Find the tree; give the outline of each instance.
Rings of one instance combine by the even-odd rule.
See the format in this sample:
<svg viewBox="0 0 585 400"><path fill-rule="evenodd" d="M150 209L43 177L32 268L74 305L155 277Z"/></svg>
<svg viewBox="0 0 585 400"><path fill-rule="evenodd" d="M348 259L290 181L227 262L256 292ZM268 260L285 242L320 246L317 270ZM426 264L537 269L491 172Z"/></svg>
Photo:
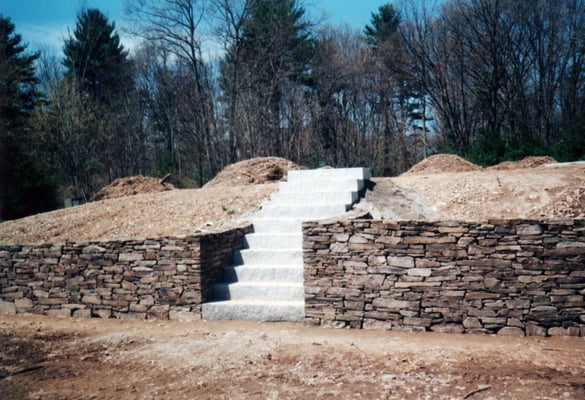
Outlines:
<svg viewBox="0 0 585 400"><path fill-rule="evenodd" d="M26 45L22 44L21 36L15 33L15 28L10 19L0 15L0 219L12 219L56 208L56 191L51 178L46 173L44 162L46 156L34 141L28 126L29 120L35 104L40 97L35 88L36 82L34 64L39 54L26 54Z"/></svg>
<svg viewBox="0 0 585 400"><path fill-rule="evenodd" d="M401 17L398 11L390 3L380 7L377 13L372 13L371 24L366 26L364 30L365 39L372 50L372 63L371 70L375 105L383 119L383 138L382 151L384 168L382 173L386 176L394 175L407 167L399 166L397 162L405 157L399 157L400 147L405 151L406 129L410 125L411 107L410 102L414 97L410 77L404 72L406 63L403 45L399 32Z"/></svg>
<svg viewBox="0 0 585 400"><path fill-rule="evenodd" d="M87 92L94 98L106 103L110 102L112 98L125 91L131 81L131 68L127 52L120 43L120 39L115 30L115 24L109 22L106 16L97 9L90 8L82 11L78 16L75 30L65 42L64 49L65 58L63 62L68 71L69 75L79 81L81 89Z"/></svg>
<svg viewBox="0 0 585 400"><path fill-rule="evenodd" d="M226 54L221 63L222 75L220 79L220 85L225 94L228 103L228 121L227 126L229 138L229 162L233 163L241 159L242 152L241 145L243 128L239 123L238 118L240 108L239 99L242 83L241 71L242 57L242 52L244 44L244 23L250 16L255 4L256 0L213 0L214 12L217 26L216 30L223 40L224 49Z"/></svg>
<svg viewBox="0 0 585 400"><path fill-rule="evenodd" d="M285 118L283 114L286 96L295 92L294 88L307 83L310 61L313 54L313 42L309 31L310 25L305 19L305 11L296 0L273 1L269 0L255 0L248 18L244 19L241 47L237 47L239 61L246 80L244 102L255 105L255 120L249 130L250 156L263 155L287 156L287 149L290 138L287 134L286 125L295 117ZM233 47L228 50L221 72L224 82L230 83L235 59L233 55L237 48ZM226 96L233 97L234 89L244 90L240 88L225 86Z"/></svg>
<svg viewBox="0 0 585 400"><path fill-rule="evenodd" d="M215 106L213 96L213 85L210 66L204 60L202 50L202 22L207 16L206 1L196 0L126 0L126 4L128 13L135 23L134 33L151 43L163 48L175 57L177 68L181 70L183 75L189 73L189 77L183 76L183 81L187 86L182 87L190 101L188 106L190 119L189 126L185 126L191 133L191 137L188 141L190 148L185 150L194 155L200 185L202 185L219 170L217 151L214 141L215 115ZM186 67L187 71L183 72Z"/></svg>

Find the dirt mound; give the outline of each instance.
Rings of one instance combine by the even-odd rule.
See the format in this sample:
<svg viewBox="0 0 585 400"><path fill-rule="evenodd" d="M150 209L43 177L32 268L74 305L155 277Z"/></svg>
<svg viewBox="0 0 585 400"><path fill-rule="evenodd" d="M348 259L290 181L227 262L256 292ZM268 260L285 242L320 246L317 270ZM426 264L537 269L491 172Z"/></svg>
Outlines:
<svg viewBox="0 0 585 400"><path fill-rule="evenodd" d="M161 183L161 179L151 177L147 177L139 175L117 179L94 194L90 200L91 201L97 201L141 194L162 192L175 189L174 185L167 183Z"/></svg>
<svg viewBox="0 0 585 400"><path fill-rule="evenodd" d="M401 176L424 175L428 175L453 172L465 172L481 170L482 168L458 156L449 154L439 154L431 156L416 164Z"/></svg>
<svg viewBox="0 0 585 400"><path fill-rule="evenodd" d="M585 181L578 187L569 187L557 195L557 199L545 208L544 212L548 215L553 215L560 218L571 218L580 219L585 218Z"/></svg>
<svg viewBox="0 0 585 400"><path fill-rule="evenodd" d="M205 187L212 186L236 186L262 184L284 180L286 180L289 170L299 170L305 168L283 158L273 157L261 157L239 162L228 166L223 170L212 180L205 185Z"/></svg>
<svg viewBox="0 0 585 400"><path fill-rule="evenodd" d="M505 162L489 167L489 169L498 170L524 169L529 168L535 168L544 164L551 163L555 163L558 161L553 158L549 156L529 156L521 160L513 162L509 161Z"/></svg>

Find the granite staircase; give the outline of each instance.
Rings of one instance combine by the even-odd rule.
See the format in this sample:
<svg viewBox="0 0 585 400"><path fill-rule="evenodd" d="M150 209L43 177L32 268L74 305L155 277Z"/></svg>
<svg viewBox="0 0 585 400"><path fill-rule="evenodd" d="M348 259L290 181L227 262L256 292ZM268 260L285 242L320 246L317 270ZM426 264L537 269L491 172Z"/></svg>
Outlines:
<svg viewBox="0 0 585 400"><path fill-rule="evenodd" d="M302 231L301 225L303 220L314 220L325 219L344 214L357 201L366 181L370 178L370 170L366 168L345 168L343 169L326 169L289 171L287 182L280 182L279 188L252 221L253 232L245 236L245 248L236 252L234 256L234 265L224 267L225 282L214 286L214 301L202 304L203 319L219 319L274 321L302 321L304 317L304 305Z"/></svg>

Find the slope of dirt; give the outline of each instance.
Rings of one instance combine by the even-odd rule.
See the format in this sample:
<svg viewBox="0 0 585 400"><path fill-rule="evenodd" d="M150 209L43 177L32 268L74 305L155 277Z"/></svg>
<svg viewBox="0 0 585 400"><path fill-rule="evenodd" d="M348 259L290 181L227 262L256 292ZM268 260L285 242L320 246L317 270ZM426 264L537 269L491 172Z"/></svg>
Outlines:
<svg viewBox="0 0 585 400"><path fill-rule="evenodd" d="M403 191L410 194L410 198L416 198L418 203L425 205L428 209L423 214L431 220L434 214L440 219L473 220L528 218L585 218L585 164L560 164L554 168L544 167L498 170L484 170L473 172L443 173L421 176L402 176L394 178L386 178ZM392 197L388 196L386 201L392 201ZM379 207L386 206L383 201Z"/></svg>
<svg viewBox="0 0 585 400"><path fill-rule="evenodd" d="M176 189L171 183L161 183L161 179L137 175L139 176L134 176L117 179L94 194L90 200L91 201L96 201L135 195L139 194L154 193Z"/></svg>
<svg viewBox="0 0 585 400"><path fill-rule="evenodd" d="M509 161L498 164L487 168L491 170L508 170L530 168L535 168L545 164L556 163L557 161L553 157L547 156L530 156L518 161L513 162Z"/></svg>
<svg viewBox="0 0 585 400"><path fill-rule="evenodd" d="M585 399L585 341L581 338L516 338L511 337L377 331L332 330L289 323L266 324L237 321L194 321L190 322L84 319L52 319L36 316L0 317L0 392L4 400L21 399L236 399L470 399L474 400L501 399Z"/></svg>
<svg viewBox="0 0 585 400"><path fill-rule="evenodd" d="M77 242L137 237L155 237L169 235L193 234L198 230L215 230L226 226L243 222L248 214L258 209L263 201L278 188L276 184L174 190L157 193L140 194L130 197L122 197L89 203L79 206L37 215L18 220L0 223L0 242L19 243L63 242L68 241Z"/></svg>
<svg viewBox="0 0 585 400"><path fill-rule="evenodd" d="M457 172L479 171L482 168L458 156L449 154L438 154L429 157L416 164L403 174L400 176L428 175L448 172L452 173Z"/></svg>
<svg viewBox="0 0 585 400"><path fill-rule="evenodd" d="M530 168L484 169L462 172L430 172L447 170L450 164L457 171L466 165L449 156L426 162L436 167L426 169L425 175L407 174L392 178L375 178L365 197L355 208L367 211L375 218L400 220L415 219L436 219L479 220L509 218L585 218L585 163L560 163ZM191 234L198 230L213 230L244 221L278 188L278 183L235 185L245 177L230 166L224 177L201 189L187 190L174 190L158 193L149 193L100 201L0 224L0 241L14 243L82 241L184 234ZM272 162L260 161L259 165L276 165ZM255 165L251 159L248 164ZM257 171L268 169L261 167Z"/></svg>
<svg viewBox="0 0 585 400"><path fill-rule="evenodd" d="M282 158L276 157L261 157L239 162L228 166L223 170L212 180L205 185L205 187L233 186L270 183L271 182L285 181L289 170L305 169L292 162Z"/></svg>

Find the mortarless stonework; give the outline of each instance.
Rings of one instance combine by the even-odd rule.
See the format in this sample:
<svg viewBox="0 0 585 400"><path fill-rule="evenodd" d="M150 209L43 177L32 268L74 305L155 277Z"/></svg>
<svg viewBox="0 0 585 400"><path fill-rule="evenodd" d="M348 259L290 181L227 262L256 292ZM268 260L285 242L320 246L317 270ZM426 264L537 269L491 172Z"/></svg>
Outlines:
<svg viewBox="0 0 585 400"><path fill-rule="evenodd" d="M585 336L585 220L540 221L498 220L477 223L448 221L438 222L397 222L374 220L333 221L303 223L304 246L306 317L308 322L327 326L394 329L416 331L432 330L446 332L497 333L503 335L562 335Z"/></svg>
<svg viewBox="0 0 585 400"><path fill-rule="evenodd" d="M201 303L211 299L213 285L223 279L223 267L233 261L234 250L242 248L243 236L251 230L250 226L222 232L189 236L121 240L105 242L71 243L32 245L10 245L0 244L0 314L31 313L61 316L167 319L201 319Z"/></svg>

